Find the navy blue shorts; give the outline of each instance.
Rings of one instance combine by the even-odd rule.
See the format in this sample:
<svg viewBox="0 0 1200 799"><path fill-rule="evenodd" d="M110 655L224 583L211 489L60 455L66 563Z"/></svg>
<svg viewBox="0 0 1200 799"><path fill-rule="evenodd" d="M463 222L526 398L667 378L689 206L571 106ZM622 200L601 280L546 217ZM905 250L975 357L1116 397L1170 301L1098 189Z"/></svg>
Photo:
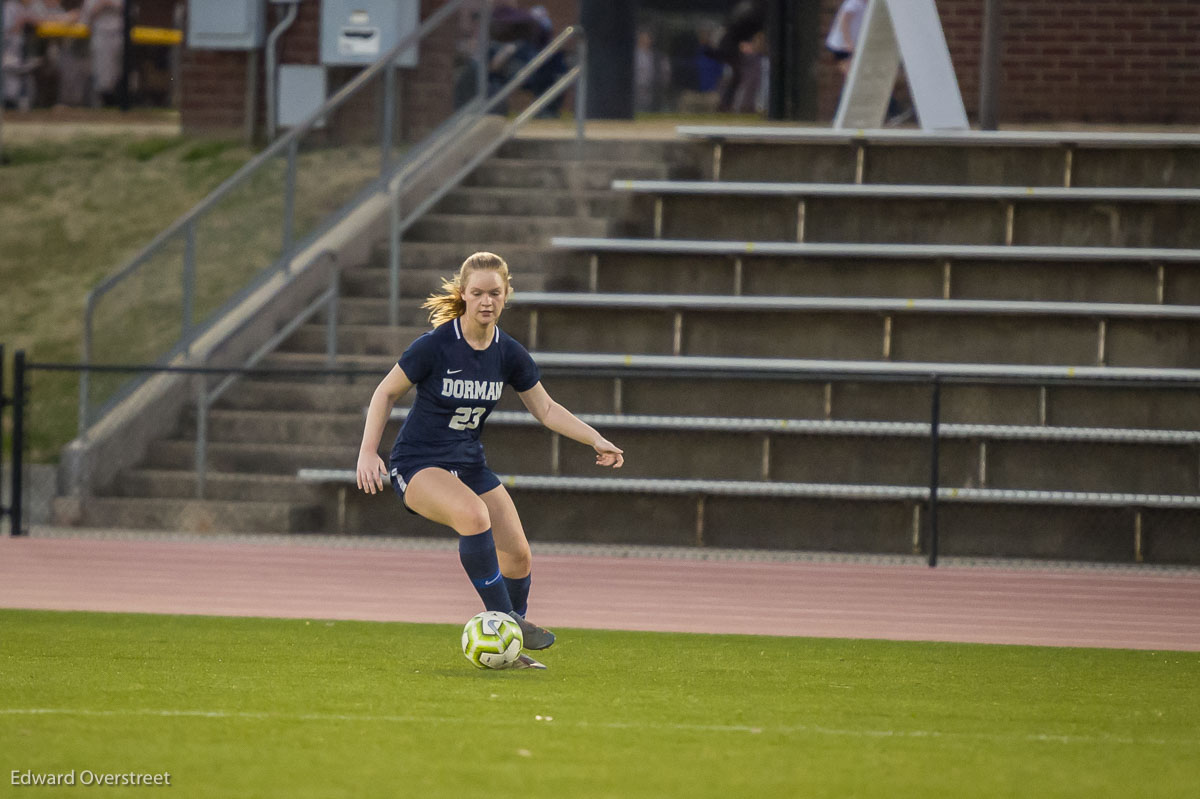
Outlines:
<svg viewBox="0 0 1200 799"><path fill-rule="evenodd" d="M485 464L466 467L424 462L404 462L397 464L393 464L389 472L392 485L396 493L404 500L406 488L417 472L427 468L442 468L454 475L478 496L492 490L501 484L500 479ZM405 508L414 513L408 506L405 500Z"/></svg>

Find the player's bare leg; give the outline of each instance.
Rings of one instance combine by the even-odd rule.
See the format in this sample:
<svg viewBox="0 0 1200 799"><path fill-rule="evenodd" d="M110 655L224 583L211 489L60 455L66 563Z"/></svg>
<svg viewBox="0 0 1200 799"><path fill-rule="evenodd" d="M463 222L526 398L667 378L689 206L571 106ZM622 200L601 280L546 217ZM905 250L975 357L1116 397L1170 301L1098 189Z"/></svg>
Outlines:
<svg viewBox="0 0 1200 799"><path fill-rule="evenodd" d="M488 509L502 574L507 578L520 580L529 577L531 565L531 555L528 542L515 506L502 484L480 496ZM521 626L526 648L534 650L546 649L554 643L555 637L553 633L526 620L522 613L514 612L513 616Z"/></svg>
<svg viewBox="0 0 1200 799"><path fill-rule="evenodd" d="M405 500L411 509L428 519L449 526L459 533L459 557L468 576L487 609L510 614L521 627L525 646L531 649L545 649L555 641L552 633L528 622L521 615L514 613L508 584L502 580L503 574L499 561L500 553L494 541L498 538L508 542L512 539L511 522L498 537L492 529L493 523L486 503L451 472L438 468L425 468L413 475L405 492Z"/></svg>
<svg viewBox="0 0 1200 799"><path fill-rule="evenodd" d="M487 505L453 474L441 468L432 467L420 470L412 477L405 491L405 502L413 511L430 520L450 527L463 536L478 534L492 526Z"/></svg>

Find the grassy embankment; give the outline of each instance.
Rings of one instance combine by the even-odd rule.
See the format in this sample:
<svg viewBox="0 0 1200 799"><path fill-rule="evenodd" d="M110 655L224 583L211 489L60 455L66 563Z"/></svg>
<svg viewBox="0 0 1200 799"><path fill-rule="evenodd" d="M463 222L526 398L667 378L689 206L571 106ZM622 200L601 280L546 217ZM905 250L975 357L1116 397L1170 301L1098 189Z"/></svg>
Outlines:
<svg viewBox="0 0 1200 799"><path fill-rule="evenodd" d="M80 360L83 312L87 293L252 157L252 150L235 142L141 133L116 137L106 128L102 135L23 137L5 144L6 164L0 167L0 280L3 289L0 338L11 354L21 348L36 362ZM283 162L279 158L218 206L197 228L197 319L216 307L280 254ZM153 361L180 332L180 288L182 237L142 271L143 277L110 294L96 311L96 360L123 363ZM378 167L377 152L369 146L309 152L301 156L297 184L297 236L303 235L319 218L362 186ZM59 449L76 434L78 383L74 374L38 372L31 376L30 457L36 463L56 460Z"/></svg>

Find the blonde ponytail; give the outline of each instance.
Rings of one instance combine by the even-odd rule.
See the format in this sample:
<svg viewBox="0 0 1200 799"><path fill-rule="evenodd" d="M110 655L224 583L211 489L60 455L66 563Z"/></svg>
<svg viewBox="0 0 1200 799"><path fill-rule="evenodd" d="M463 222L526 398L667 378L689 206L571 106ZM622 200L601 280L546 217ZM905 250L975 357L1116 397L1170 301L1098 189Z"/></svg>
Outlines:
<svg viewBox="0 0 1200 799"><path fill-rule="evenodd" d="M467 258L453 278L443 280L441 292L431 295L420 307L430 310L429 321L434 327L462 316L465 311L466 305L463 295L463 290L471 273L487 269L499 271L504 283L506 300L512 292L509 268L506 262L499 256L489 252L476 252Z"/></svg>

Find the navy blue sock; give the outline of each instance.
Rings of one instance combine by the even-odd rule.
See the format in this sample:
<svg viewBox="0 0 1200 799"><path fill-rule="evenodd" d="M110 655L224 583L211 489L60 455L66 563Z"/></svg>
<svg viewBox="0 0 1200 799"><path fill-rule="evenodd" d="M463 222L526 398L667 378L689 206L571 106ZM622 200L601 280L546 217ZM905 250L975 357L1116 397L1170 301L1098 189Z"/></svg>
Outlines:
<svg viewBox="0 0 1200 799"><path fill-rule="evenodd" d="M460 535L459 540L460 561L484 604L487 610L509 612L513 609L508 590L500 572L492 531L490 528L484 532L473 535Z"/></svg>
<svg viewBox="0 0 1200 799"><path fill-rule="evenodd" d="M521 578L517 578L503 577L511 602L514 611L522 616L526 615L531 579L531 574Z"/></svg>

